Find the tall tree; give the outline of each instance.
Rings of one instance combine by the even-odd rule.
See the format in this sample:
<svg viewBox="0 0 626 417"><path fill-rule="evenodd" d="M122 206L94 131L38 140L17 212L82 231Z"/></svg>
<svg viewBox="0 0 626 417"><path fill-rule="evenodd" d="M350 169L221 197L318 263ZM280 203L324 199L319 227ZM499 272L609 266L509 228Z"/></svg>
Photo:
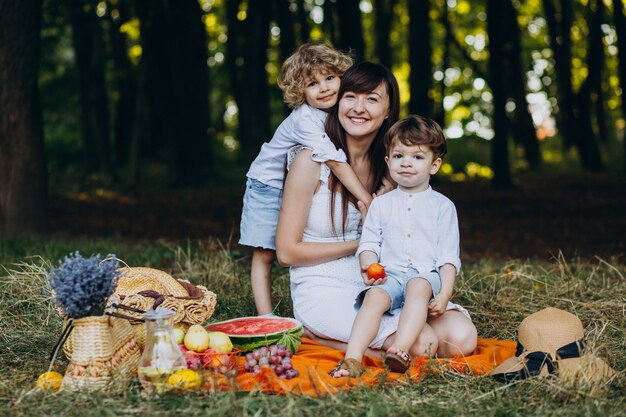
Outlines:
<svg viewBox="0 0 626 417"><path fill-rule="evenodd" d="M85 168L87 173L99 173L106 176L112 176L110 156L109 102L105 80L105 65L106 55L103 32L100 20L96 13L94 2L87 0L69 0L69 8L79 85L79 93L81 108L81 126L85 154Z"/></svg>
<svg viewBox="0 0 626 417"><path fill-rule="evenodd" d="M618 55L618 72L622 91L626 91L626 18L624 14L624 5L622 0L613 0L613 18L617 35ZM622 118L626 119L626 98L623 93L621 99ZM624 148L624 170L626 170L626 136L623 140Z"/></svg>
<svg viewBox="0 0 626 417"><path fill-rule="evenodd" d="M294 26L294 16L290 9L291 4L289 0L275 0L275 11L278 25L280 29L280 44L281 62L284 62L292 53L296 47L296 36Z"/></svg>
<svg viewBox="0 0 626 417"><path fill-rule="evenodd" d="M308 42L310 38L310 28L308 18L308 12L306 8L306 0L296 0L297 8L298 37L298 39L300 44Z"/></svg>
<svg viewBox="0 0 626 417"><path fill-rule="evenodd" d="M589 30L586 58L588 74L578 91L574 91L572 83L571 54L571 37L570 33L573 20L573 10L571 0L561 0L557 3L553 0L544 0L544 8L550 36L550 44L554 54L554 62L557 81L557 99L559 106L559 129L563 135L566 146L576 146L582 165L585 170L596 171L603 170L603 164L598 145L598 141L592 125L591 115L593 107L592 99L596 94L593 81L597 78L601 70L602 62L598 61L598 52L602 45L597 3L590 4L587 13L587 19Z"/></svg>
<svg viewBox="0 0 626 417"><path fill-rule="evenodd" d="M335 3L331 1L324 1L323 7L324 15L324 19L323 21L325 38L333 45L337 45L337 38L336 29L337 25L336 22Z"/></svg>
<svg viewBox="0 0 626 417"><path fill-rule="evenodd" d="M571 0L543 0L543 4L550 38L550 44L553 54L557 85L557 99L559 110L557 114L557 125L566 146L571 146L577 142L576 118L574 108L574 92L571 79L572 74L571 69L571 47L572 43L570 31L573 19L573 13Z"/></svg>
<svg viewBox="0 0 626 417"><path fill-rule="evenodd" d="M429 94L432 87L433 68L432 63L432 53L430 27L430 0L422 0L420 1L409 1L408 5L410 22L409 27L409 64L411 69L409 77L410 93L409 109L410 113L418 114L432 117L432 99Z"/></svg>
<svg viewBox="0 0 626 417"><path fill-rule="evenodd" d="M241 48L242 65L239 80L242 93L239 97L237 103L239 110L239 128L238 132L245 163L250 163L257 154L261 143L271 138L271 132L269 106L269 90L267 76L265 69L267 61L267 51L269 39L269 30L270 16L268 8L260 2L249 2L247 15L243 23L243 36L245 47Z"/></svg>
<svg viewBox="0 0 626 417"><path fill-rule="evenodd" d="M604 167L598 144L597 134L593 127L593 101L598 94L596 89L600 84L602 65L602 52L603 45L601 27L601 10L599 6L600 0L591 0L587 7L589 31L587 47L587 75L575 97L576 111L576 124L578 133L576 145L583 168L590 171L601 171Z"/></svg>
<svg viewBox="0 0 626 417"><path fill-rule="evenodd" d="M134 113L134 105L136 89L136 81L133 67L128 56L128 48L125 35L121 32L121 26L131 19L127 0L119 0L107 15L109 40L111 51L113 67L113 79L118 96L115 107L114 118L114 143L116 163L122 165L128 162L131 143L131 138Z"/></svg>
<svg viewBox="0 0 626 417"><path fill-rule="evenodd" d="M493 97L493 121L494 137L492 141L492 152L491 157L494 174L492 184L498 188L507 188L512 186L512 181L509 157L507 123L507 117L505 108L507 92L505 75L500 67L506 56L504 39L508 28L504 18L503 0L487 0L487 29L489 40L489 75L490 85Z"/></svg>
<svg viewBox="0 0 626 417"><path fill-rule="evenodd" d="M510 0L503 0L502 4L505 22L508 27L505 50L506 58L502 63L507 75L509 94L516 104L514 114L514 124L512 132L517 141L524 147L524 155L531 169L536 169L541 163L541 156L535 128L531 116L526 98L528 91L525 75L525 66L522 57L523 51L520 31L515 8Z"/></svg>
<svg viewBox="0 0 626 417"><path fill-rule="evenodd" d="M398 0L375 0L375 20L376 36L375 45L376 57L380 63L390 68L392 65L392 50L391 50L389 38L393 21L394 7Z"/></svg>
<svg viewBox="0 0 626 417"><path fill-rule="evenodd" d="M142 66L140 76L146 78L139 81L139 90L149 97L138 97L138 101L148 101L150 126L148 127L150 143L140 145L145 150L158 149L168 164L169 180L172 185L194 185L200 183L211 168L211 152L209 136L208 79L206 33L202 18L202 10L196 0L168 0L138 5L142 18ZM138 114L138 123L145 121L142 115Z"/></svg>
<svg viewBox="0 0 626 417"><path fill-rule="evenodd" d="M211 137L209 137L210 114L209 105L207 50L207 40L206 29L202 19L203 12L197 0L170 0L169 3L163 2L167 7L163 10L167 29L166 48L169 69L171 75L170 86L175 108L172 114L177 116L176 131L168 139L168 149L170 156L170 169L174 182L180 184L199 184L212 169Z"/></svg>
<svg viewBox="0 0 626 417"><path fill-rule="evenodd" d="M364 60L365 56L365 45L363 37L363 31L359 4L361 0L343 0L336 3L336 9L339 22L339 35L337 45L341 50L352 50L358 61Z"/></svg>
<svg viewBox="0 0 626 417"><path fill-rule="evenodd" d="M46 228L47 187L46 164L44 151L42 119L38 95L38 83L42 0L26 0L20 1L0 0L0 235L11 235L21 233L44 232Z"/></svg>

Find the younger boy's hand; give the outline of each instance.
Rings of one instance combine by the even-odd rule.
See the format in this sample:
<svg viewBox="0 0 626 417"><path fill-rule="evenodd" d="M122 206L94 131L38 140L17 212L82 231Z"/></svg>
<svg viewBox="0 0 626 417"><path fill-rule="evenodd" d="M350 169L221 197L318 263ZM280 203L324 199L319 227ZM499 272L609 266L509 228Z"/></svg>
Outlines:
<svg viewBox="0 0 626 417"><path fill-rule="evenodd" d="M429 303L428 308L428 317L439 317L444 314L447 309L449 298L448 298L440 294Z"/></svg>
<svg viewBox="0 0 626 417"><path fill-rule="evenodd" d="M377 279L369 277L367 271L369 265L364 265L366 266L361 265L361 270L363 281L366 285L370 286L374 286L383 284L386 282L387 278L386 276L382 278L377 278Z"/></svg>

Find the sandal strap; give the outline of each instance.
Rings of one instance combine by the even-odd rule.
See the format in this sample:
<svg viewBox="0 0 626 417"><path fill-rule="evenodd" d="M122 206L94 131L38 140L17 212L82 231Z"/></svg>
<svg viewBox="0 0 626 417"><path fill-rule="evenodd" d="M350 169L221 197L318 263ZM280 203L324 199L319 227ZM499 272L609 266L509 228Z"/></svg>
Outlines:
<svg viewBox="0 0 626 417"><path fill-rule="evenodd" d="M340 370L347 370L351 377L358 377L363 374L365 370L364 366L360 362L353 358L349 358L344 360L340 360L337 364L328 374L334 377L334 374Z"/></svg>

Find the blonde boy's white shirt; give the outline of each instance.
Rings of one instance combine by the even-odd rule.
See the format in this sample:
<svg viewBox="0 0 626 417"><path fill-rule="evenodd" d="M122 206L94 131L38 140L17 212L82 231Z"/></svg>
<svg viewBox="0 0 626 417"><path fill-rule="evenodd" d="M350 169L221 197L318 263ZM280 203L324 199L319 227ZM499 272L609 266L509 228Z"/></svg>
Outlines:
<svg viewBox="0 0 626 417"><path fill-rule="evenodd" d="M312 158L318 162L325 162L331 160L342 162L347 162L346 154L334 146L325 131L324 125L327 117L327 113L311 106L304 104L293 110L289 116L280 124L270 142L264 143L257 157L251 165L246 175L263 183L282 190L284 181L286 155L289 149L298 144L302 145L313 150Z"/></svg>
<svg viewBox="0 0 626 417"><path fill-rule="evenodd" d="M457 213L454 204L442 194L435 191L429 186L427 190L417 193L409 193L396 189L373 200L364 223L357 255L366 250L377 254L380 262L383 266L404 272L410 267L416 268L419 272L437 270L443 265L449 263L455 267L458 275L461 266L460 255L460 243Z"/></svg>

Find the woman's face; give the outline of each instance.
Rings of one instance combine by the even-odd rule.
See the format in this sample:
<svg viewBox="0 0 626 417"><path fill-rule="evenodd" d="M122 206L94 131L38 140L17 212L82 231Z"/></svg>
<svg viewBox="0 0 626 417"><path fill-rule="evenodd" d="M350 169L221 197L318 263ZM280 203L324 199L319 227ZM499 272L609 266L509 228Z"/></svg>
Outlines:
<svg viewBox="0 0 626 417"><path fill-rule="evenodd" d="M371 136L375 136L384 121L388 117L389 109L389 98L387 92L386 86L381 82L374 90L368 93L355 93L350 91L346 91L341 98L339 102L338 114L339 122L344 129L348 137L356 139L366 138Z"/></svg>

